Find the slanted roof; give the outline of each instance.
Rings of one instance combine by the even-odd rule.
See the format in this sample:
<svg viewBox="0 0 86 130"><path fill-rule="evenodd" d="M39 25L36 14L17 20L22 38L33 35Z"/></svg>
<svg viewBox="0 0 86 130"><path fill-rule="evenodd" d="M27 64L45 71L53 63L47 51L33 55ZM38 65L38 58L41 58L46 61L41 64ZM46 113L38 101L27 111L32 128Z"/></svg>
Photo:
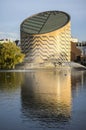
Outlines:
<svg viewBox="0 0 86 130"><path fill-rule="evenodd" d="M59 11L46 11L48 12L43 12L32 16L24 20L22 24L21 25L21 30L27 33L32 34L41 34L51 32L56 30L62 27L68 23L70 19L70 17L67 13Z"/></svg>

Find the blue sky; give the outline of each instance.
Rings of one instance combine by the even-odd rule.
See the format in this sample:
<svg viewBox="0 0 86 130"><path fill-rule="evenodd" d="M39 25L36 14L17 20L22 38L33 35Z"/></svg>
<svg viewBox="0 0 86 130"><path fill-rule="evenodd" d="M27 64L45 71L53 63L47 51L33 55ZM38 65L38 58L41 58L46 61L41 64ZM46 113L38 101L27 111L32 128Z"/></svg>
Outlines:
<svg viewBox="0 0 86 130"><path fill-rule="evenodd" d="M79 39L79 41L86 41L86 0L0 0L0 38L4 38L8 37L10 38L19 39L20 35L20 25L23 20L28 17L32 15L43 11L54 10L64 11L68 13L71 17L71 28L72 36Z"/></svg>

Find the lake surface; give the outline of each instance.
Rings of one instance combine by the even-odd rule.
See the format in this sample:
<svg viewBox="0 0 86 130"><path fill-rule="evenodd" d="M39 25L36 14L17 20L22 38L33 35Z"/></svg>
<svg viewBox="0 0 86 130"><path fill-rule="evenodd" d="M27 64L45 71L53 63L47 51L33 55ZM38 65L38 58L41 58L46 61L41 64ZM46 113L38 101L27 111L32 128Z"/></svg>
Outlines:
<svg viewBox="0 0 86 130"><path fill-rule="evenodd" d="M36 70L24 72L0 72L0 130L86 130L86 71L79 71L67 69L66 69L58 71L59 70Z"/></svg>

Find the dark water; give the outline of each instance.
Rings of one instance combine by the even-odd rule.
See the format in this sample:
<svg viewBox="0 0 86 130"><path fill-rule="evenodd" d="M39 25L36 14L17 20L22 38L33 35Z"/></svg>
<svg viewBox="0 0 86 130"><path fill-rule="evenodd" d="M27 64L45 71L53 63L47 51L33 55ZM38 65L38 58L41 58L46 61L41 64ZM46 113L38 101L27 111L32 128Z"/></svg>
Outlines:
<svg viewBox="0 0 86 130"><path fill-rule="evenodd" d="M78 71L66 69L67 70L57 71L53 71L55 70L49 71L50 70L44 71L40 70L36 71L20 72L0 72L0 130L52 130L86 130L86 71Z"/></svg>

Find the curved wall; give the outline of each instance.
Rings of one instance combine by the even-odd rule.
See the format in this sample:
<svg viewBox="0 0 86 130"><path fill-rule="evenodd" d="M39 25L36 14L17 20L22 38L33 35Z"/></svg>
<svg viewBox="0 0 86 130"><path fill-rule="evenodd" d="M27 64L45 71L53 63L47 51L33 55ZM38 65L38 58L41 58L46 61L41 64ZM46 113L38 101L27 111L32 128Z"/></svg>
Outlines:
<svg viewBox="0 0 86 130"><path fill-rule="evenodd" d="M22 29L23 22L21 25L21 46L22 50L26 55L27 60L28 58L28 62L32 62L41 63L46 61L50 61L54 60L58 62L56 63L59 64L59 62L65 62L70 61L71 43L70 45L71 33L70 27L71 29L70 19L66 24L58 29L51 32L46 33L42 34L38 33L39 34L32 34L28 33L23 30Z"/></svg>

